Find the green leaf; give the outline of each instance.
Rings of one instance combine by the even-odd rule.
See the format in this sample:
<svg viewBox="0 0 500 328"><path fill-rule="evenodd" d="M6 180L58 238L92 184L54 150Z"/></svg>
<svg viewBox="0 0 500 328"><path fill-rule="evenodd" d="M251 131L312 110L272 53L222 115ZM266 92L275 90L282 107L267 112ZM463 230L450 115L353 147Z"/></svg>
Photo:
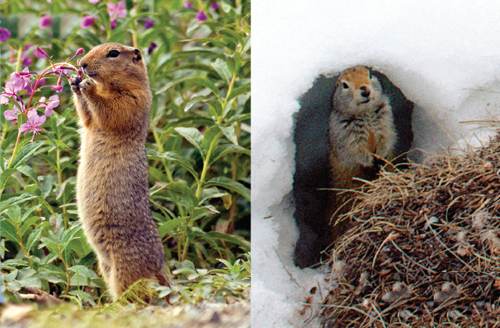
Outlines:
<svg viewBox="0 0 500 328"><path fill-rule="evenodd" d="M86 256L81 259L78 264L83 266L90 267L96 262L96 256L94 252L89 252Z"/></svg>
<svg viewBox="0 0 500 328"><path fill-rule="evenodd" d="M185 107L184 110L186 112L188 112L196 103L201 102L207 99L205 96L193 96L188 102Z"/></svg>
<svg viewBox="0 0 500 328"><path fill-rule="evenodd" d="M235 132L234 126L223 127L221 126L220 128L228 140L232 142L236 145L238 144L238 141Z"/></svg>
<svg viewBox="0 0 500 328"><path fill-rule="evenodd" d="M232 117L224 124L229 125L230 125L236 122L250 119L251 118L251 114L250 113L248 114L242 114L236 115Z"/></svg>
<svg viewBox="0 0 500 328"><path fill-rule="evenodd" d="M243 37L238 34L232 30L227 28L224 28L220 30L219 31L220 34L229 36L235 39L236 42L242 45L243 45L244 42Z"/></svg>
<svg viewBox="0 0 500 328"><path fill-rule="evenodd" d="M34 171L30 166L22 165L18 167L17 168L18 171L32 179L37 185L39 184L36 173Z"/></svg>
<svg viewBox="0 0 500 328"><path fill-rule="evenodd" d="M168 221L162 224L158 229L161 238L162 238L173 230L178 226L182 224L187 221L188 217L184 217L180 218L176 218Z"/></svg>
<svg viewBox="0 0 500 328"><path fill-rule="evenodd" d="M9 198L9 199L1 203L1 207L4 208L17 204L19 204L32 199L37 198L37 197L38 196L25 193L20 196L16 197Z"/></svg>
<svg viewBox="0 0 500 328"><path fill-rule="evenodd" d="M202 144L203 140L203 136L199 131L199 130L195 128L190 128L178 127L174 129L176 131L181 135L199 150L203 154Z"/></svg>
<svg viewBox="0 0 500 328"><path fill-rule="evenodd" d="M170 152L160 153L148 148L147 150L146 148L147 155L149 158L156 159L165 159L169 161L171 161L185 169L192 174L195 179L198 180L198 174L193 167L190 161L186 158L176 153L172 152Z"/></svg>
<svg viewBox="0 0 500 328"><path fill-rule="evenodd" d="M33 247L35 242L38 241L39 238L41 234L43 227L44 226L40 226L34 230L28 237L28 239L26 245L26 251L29 253L32 248Z"/></svg>
<svg viewBox="0 0 500 328"><path fill-rule="evenodd" d="M221 145L215 149L211 161L211 165L219 159L229 154L236 153L246 154L246 155L250 156L251 152L251 151L238 145L230 144L224 144L226 145Z"/></svg>
<svg viewBox="0 0 500 328"><path fill-rule="evenodd" d="M33 217L32 217L23 222L20 229L20 234L22 237L31 226L36 224L40 219L40 218L35 216Z"/></svg>
<svg viewBox="0 0 500 328"><path fill-rule="evenodd" d="M213 186L217 186L222 187L235 192L241 195L250 201L251 200L251 196L250 189L249 189L240 183L236 181L230 179L226 177L216 177L207 182L206 187Z"/></svg>
<svg viewBox="0 0 500 328"><path fill-rule="evenodd" d="M29 184L31 185L26 185L23 190L28 193L34 194L37 189L38 189L38 185L36 184ZM41 195L41 192L38 193Z"/></svg>
<svg viewBox="0 0 500 328"><path fill-rule="evenodd" d="M5 238L14 241L18 244L20 244L20 240L17 231L17 229L12 222L5 220L2 220L1 229L1 235Z"/></svg>
<svg viewBox="0 0 500 328"><path fill-rule="evenodd" d="M244 42L242 52L242 54L244 54L250 49L251 45L251 38L249 37L247 37Z"/></svg>
<svg viewBox="0 0 500 328"><path fill-rule="evenodd" d="M11 206L6 212L7 216L14 222L20 222L21 216L21 210L19 206L17 205L13 205L15 206Z"/></svg>
<svg viewBox="0 0 500 328"><path fill-rule="evenodd" d="M31 143L30 143L26 145L22 148L14 159L12 166L13 168L17 168L19 166L29 159L45 142L39 141Z"/></svg>
<svg viewBox="0 0 500 328"><path fill-rule="evenodd" d="M230 94L227 96L226 101L227 102L228 102L235 98L239 96L247 93L251 91L251 84L249 83L242 85L232 90Z"/></svg>
<svg viewBox="0 0 500 328"><path fill-rule="evenodd" d="M233 76L228 68L228 67L225 61L219 58L215 61L215 62L210 64L214 69L220 76L220 77L226 81L227 85L230 85Z"/></svg>
<svg viewBox="0 0 500 328"><path fill-rule="evenodd" d="M5 187L8 180L13 173L17 172L17 169L14 169L10 168L12 169L7 169L2 172L1 175L1 189L3 190Z"/></svg>
<svg viewBox="0 0 500 328"><path fill-rule="evenodd" d="M199 203L199 205L201 205L205 202L211 199L218 198L222 198L230 194L225 193L221 193L216 187L212 188L208 188L203 190L201 198L202 198Z"/></svg>
<svg viewBox="0 0 500 328"><path fill-rule="evenodd" d="M58 148L63 149L71 149L70 147L61 141L56 139L50 138L50 140L54 142Z"/></svg>
<svg viewBox="0 0 500 328"><path fill-rule="evenodd" d="M206 130L202 141L202 147L204 151L204 154L208 154L210 150L215 148L220 137L221 137L222 133L221 129L216 125L214 125Z"/></svg>
<svg viewBox="0 0 500 328"><path fill-rule="evenodd" d="M42 192L44 198L47 198L49 195L52 189L53 185L53 181L54 177L52 175L48 175L43 177L43 183L42 183L40 188ZM41 176L40 178L42 178Z"/></svg>
<svg viewBox="0 0 500 328"><path fill-rule="evenodd" d="M186 186L182 183L178 181L167 184L165 184L158 182L150 190L150 199L165 199L179 204L187 208L193 207L197 203L197 199L193 191ZM171 197L166 197L155 195L157 193L162 190L169 191L168 195Z"/></svg>
<svg viewBox="0 0 500 328"><path fill-rule="evenodd" d="M216 52L207 50L189 50L185 51L180 51L173 53L171 57L167 59L162 63L161 63L157 69L157 71L161 71L171 64L172 64L176 61L181 58L193 56L199 56L203 55L210 56L214 56L218 57L222 56L222 55ZM166 90L166 89L162 91L160 92L162 92Z"/></svg>
<svg viewBox="0 0 500 328"><path fill-rule="evenodd" d="M249 242L235 236L222 233L214 231L211 231L206 234L213 238L219 239L234 243L242 247L242 248L245 252L249 252L251 248L251 244Z"/></svg>
<svg viewBox="0 0 500 328"><path fill-rule="evenodd" d="M30 287L41 288L41 282L39 278L35 277L29 277L21 280L18 280L19 284L23 287Z"/></svg>
<svg viewBox="0 0 500 328"><path fill-rule="evenodd" d="M57 168L57 163L55 158L46 154L40 154L38 155L41 159L42 158L45 160L55 168Z"/></svg>
<svg viewBox="0 0 500 328"><path fill-rule="evenodd" d="M198 78L186 78L174 81L171 82L166 85L158 90L155 94L160 94L162 93L173 86L177 84L185 82L186 83L191 83L198 84L204 86L208 88L218 97L220 97L220 93L218 88L216 87L214 83L209 80L205 78L200 78L196 77Z"/></svg>
<svg viewBox="0 0 500 328"><path fill-rule="evenodd" d="M222 116L223 112L222 104L220 103L219 99L212 99L207 102L210 106L211 107L210 109L215 113L211 114L209 110L209 115L214 116L218 119Z"/></svg>

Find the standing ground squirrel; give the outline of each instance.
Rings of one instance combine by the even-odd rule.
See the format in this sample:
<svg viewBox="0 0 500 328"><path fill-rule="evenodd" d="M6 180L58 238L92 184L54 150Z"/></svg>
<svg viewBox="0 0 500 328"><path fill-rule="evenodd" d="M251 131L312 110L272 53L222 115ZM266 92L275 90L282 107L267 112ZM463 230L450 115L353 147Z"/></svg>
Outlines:
<svg viewBox="0 0 500 328"><path fill-rule="evenodd" d="M88 78L82 81L76 76L71 77L71 86L74 93L76 108L82 124L80 162L77 177L77 203L82 226L87 238L97 255L100 269L115 301L135 281L143 278L156 279L160 285L171 286L171 280L166 271L163 246L149 207L148 170L145 145L149 121L152 98L146 66L140 50L115 43L98 45L80 60L80 66Z"/></svg>

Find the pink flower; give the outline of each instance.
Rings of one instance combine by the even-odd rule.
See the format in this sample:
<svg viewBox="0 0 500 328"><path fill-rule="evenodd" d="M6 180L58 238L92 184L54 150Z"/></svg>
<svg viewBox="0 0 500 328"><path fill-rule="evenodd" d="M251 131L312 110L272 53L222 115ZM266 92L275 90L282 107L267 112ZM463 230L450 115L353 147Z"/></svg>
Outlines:
<svg viewBox="0 0 500 328"><path fill-rule="evenodd" d="M111 30L114 30L115 29L117 25L116 20L112 20L114 21L111 21L110 26Z"/></svg>
<svg viewBox="0 0 500 328"><path fill-rule="evenodd" d="M82 20L80 26L83 29L85 29L93 25L95 19L97 19L97 17L89 16L91 15L86 15Z"/></svg>
<svg viewBox="0 0 500 328"><path fill-rule="evenodd" d="M126 17L127 13L127 10L123 8L125 8L125 1L121 1L117 4L111 3L111 2L107 4L108 9L108 13L111 21L115 20L118 18L122 17Z"/></svg>
<svg viewBox="0 0 500 328"><path fill-rule="evenodd" d="M18 107L14 105L14 110L8 110L4 112L4 116L6 120L13 121L12 123L14 124L18 124L17 123L18 114L21 114L21 112Z"/></svg>
<svg viewBox="0 0 500 328"><path fill-rule="evenodd" d="M36 56L39 58L41 58L45 57L49 59L50 60L51 60L50 56L40 47L36 47L36 50L37 54L41 56L41 57Z"/></svg>
<svg viewBox="0 0 500 328"><path fill-rule="evenodd" d="M210 7L211 9L215 10L219 8L219 6L217 2L213 2Z"/></svg>
<svg viewBox="0 0 500 328"><path fill-rule="evenodd" d="M52 0L47 0L47 3L52 3Z"/></svg>
<svg viewBox="0 0 500 328"><path fill-rule="evenodd" d="M89 3L96 4L100 2L100 0L89 0Z"/></svg>
<svg viewBox="0 0 500 328"><path fill-rule="evenodd" d="M203 10L200 9L197 14L196 17L197 20L201 21L205 21L207 20L207 16L206 15L203 11Z"/></svg>
<svg viewBox="0 0 500 328"><path fill-rule="evenodd" d="M6 28L0 28L0 42L6 42L10 36L11 35L10 31Z"/></svg>
<svg viewBox="0 0 500 328"><path fill-rule="evenodd" d="M71 61L79 55L83 54L84 53L84 49L83 48L79 48L81 49L78 49L74 56L66 61L69 62Z"/></svg>
<svg viewBox="0 0 500 328"><path fill-rule="evenodd" d="M39 22L39 28L43 29L48 27L50 26L52 22L52 18L48 15L46 15L42 17Z"/></svg>
<svg viewBox="0 0 500 328"><path fill-rule="evenodd" d="M183 3L184 7L189 8L194 8L194 5L192 3L188 2L185 2Z"/></svg>
<svg viewBox="0 0 500 328"><path fill-rule="evenodd" d="M19 131L20 132L25 132L25 136L27 132L33 132L33 136L31 141L33 141L35 134L39 134L39 130L40 131L44 130L43 129L39 127L45 122L46 118L46 116L38 116L37 111L36 110L32 110L27 113L28 121L20 126Z"/></svg>
<svg viewBox="0 0 500 328"><path fill-rule="evenodd" d="M44 105L43 102L45 102L45 97L42 97L39 102L43 104L40 104L39 107L45 107L45 115L47 116L51 116L54 108L58 106L60 104L60 100L58 95L54 95L49 98L49 99Z"/></svg>

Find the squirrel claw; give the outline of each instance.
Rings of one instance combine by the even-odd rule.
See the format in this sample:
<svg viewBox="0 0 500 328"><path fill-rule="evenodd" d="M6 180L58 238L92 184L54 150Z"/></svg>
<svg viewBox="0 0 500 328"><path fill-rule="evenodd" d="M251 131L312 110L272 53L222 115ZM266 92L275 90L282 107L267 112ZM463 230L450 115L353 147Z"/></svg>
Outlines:
<svg viewBox="0 0 500 328"><path fill-rule="evenodd" d="M78 94L81 94L79 84L80 84L82 80L76 75L72 75L70 79L70 83L72 91Z"/></svg>
<svg viewBox="0 0 500 328"><path fill-rule="evenodd" d="M88 90L89 89L95 85L94 81L93 81L90 79L86 79L82 81L81 81L78 86L83 93L87 92Z"/></svg>

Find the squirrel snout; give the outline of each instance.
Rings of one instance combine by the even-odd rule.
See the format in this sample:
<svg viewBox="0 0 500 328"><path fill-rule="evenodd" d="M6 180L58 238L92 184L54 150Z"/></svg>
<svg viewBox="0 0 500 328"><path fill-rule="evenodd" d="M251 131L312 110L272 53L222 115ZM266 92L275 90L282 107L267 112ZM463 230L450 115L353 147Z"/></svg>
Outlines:
<svg viewBox="0 0 500 328"><path fill-rule="evenodd" d="M363 87L360 87L361 92L361 96L366 98L369 97L370 93L370 88L365 86L361 86Z"/></svg>
<svg viewBox="0 0 500 328"><path fill-rule="evenodd" d="M89 65L87 63L83 63L81 62L80 66L84 69Z"/></svg>

